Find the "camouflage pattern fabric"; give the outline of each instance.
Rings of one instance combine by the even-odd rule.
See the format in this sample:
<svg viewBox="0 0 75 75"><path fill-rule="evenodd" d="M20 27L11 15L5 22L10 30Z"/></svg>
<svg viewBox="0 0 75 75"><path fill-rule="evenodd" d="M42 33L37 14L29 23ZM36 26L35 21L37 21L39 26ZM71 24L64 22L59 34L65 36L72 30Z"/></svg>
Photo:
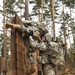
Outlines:
<svg viewBox="0 0 75 75"><path fill-rule="evenodd" d="M29 37L29 44L32 49L31 50L30 52L28 49L28 52L31 62L34 62L34 58L32 54L33 47L34 48L39 50L39 56L36 58L39 64L43 65L43 71L44 75L55 75L54 67L51 65L55 65L55 66L59 64L61 60L60 57L61 56L62 58L63 50L62 48L62 54L60 54L61 48L60 50L60 46L61 44L57 42L52 41L52 38L51 33L50 35L45 25L41 25L37 23L37 24L32 25L27 27L22 27L23 29L24 30L28 32L29 33L31 33ZM39 39L34 38L36 37ZM31 32L32 30L32 34Z"/></svg>

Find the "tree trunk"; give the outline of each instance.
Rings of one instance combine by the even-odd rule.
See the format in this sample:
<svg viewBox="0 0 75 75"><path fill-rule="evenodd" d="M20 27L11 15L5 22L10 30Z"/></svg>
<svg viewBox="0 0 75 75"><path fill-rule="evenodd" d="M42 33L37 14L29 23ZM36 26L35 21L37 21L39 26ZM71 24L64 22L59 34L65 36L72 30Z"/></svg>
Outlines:
<svg viewBox="0 0 75 75"><path fill-rule="evenodd" d="M73 38L73 41L74 45L73 43L74 52L75 54L75 39L74 28L74 23L72 23L72 18L71 11L71 7L70 9L70 15L71 25ZM74 64L75 62L75 56L74 58Z"/></svg>
<svg viewBox="0 0 75 75"><path fill-rule="evenodd" d="M74 24L72 22L72 18L71 11L71 7L70 9L70 15L71 25L73 38L74 46L74 51L75 49L75 41L74 30Z"/></svg>
<svg viewBox="0 0 75 75"><path fill-rule="evenodd" d="M5 8L5 4L6 0L3 0L3 17L4 17L3 21L4 25L3 23L4 27L4 49L3 54L5 61L4 62L5 66L4 64L4 70L5 70L3 74L4 75L6 75L6 64L7 66L6 62L6 58L7 60L6 56L7 58L6 53L6 49L7 51L6 46L6 26L5 21L6 23L5 16L5 12L6 14Z"/></svg>
<svg viewBox="0 0 75 75"><path fill-rule="evenodd" d="M52 25L53 29L53 36L55 40L55 23L54 12L54 0L52 0L52 19L53 27Z"/></svg>
<svg viewBox="0 0 75 75"><path fill-rule="evenodd" d="M66 36L66 32L65 21L64 24L64 39L65 45L64 50L65 48L65 61L67 61L67 47Z"/></svg>
<svg viewBox="0 0 75 75"><path fill-rule="evenodd" d="M41 21L40 18L41 18L40 14L40 10L38 8L38 21L40 22Z"/></svg>
<svg viewBox="0 0 75 75"><path fill-rule="evenodd" d="M28 3L29 0L25 0L25 19L28 20L29 14Z"/></svg>
<svg viewBox="0 0 75 75"><path fill-rule="evenodd" d="M42 12L42 25L43 23L43 0L41 0Z"/></svg>
<svg viewBox="0 0 75 75"><path fill-rule="evenodd" d="M65 61L67 61L67 47L66 36L66 27L65 20L64 9L64 5L63 8L63 20L64 32L64 37L65 47L64 48L65 52L64 50L65 55L64 58L65 56Z"/></svg>

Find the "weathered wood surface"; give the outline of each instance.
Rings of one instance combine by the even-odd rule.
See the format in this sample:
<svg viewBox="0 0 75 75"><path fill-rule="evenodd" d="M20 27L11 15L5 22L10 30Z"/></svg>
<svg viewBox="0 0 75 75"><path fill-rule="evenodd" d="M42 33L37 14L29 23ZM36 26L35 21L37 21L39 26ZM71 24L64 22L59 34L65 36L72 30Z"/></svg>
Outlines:
<svg viewBox="0 0 75 75"><path fill-rule="evenodd" d="M16 61L16 31L13 27L11 30L11 52L10 65L10 74L12 75L16 75L17 74ZM11 23L16 23L15 18L16 17L12 18Z"/></svg>
<svg viewBox="0 0 75 75"><path fill-rule="evenodd" d="M16 20L16 24L19 24L24 25L25 23L19 18L17 14L16 14L15 18Z"/></svg>
<svg viewBox="0 0 75 75"><path fill-rule="evenodd" d="M25 56L24 58L25 54L25 47L24 42L22 38L20 33L18 31L16 34L16 46L17 58L17 75L26 75L25 68L26 68L26 64L24 63L25 61Z"/></svg>
<svg viewBox="0 0 75 75"><path fill-rule="evenodd" d="M35 59L34 66L36 70L32 75L40 75L40 74L43 75L42 69L42 65L38 64L37 60L36 59L39 54L39 50L37 49L33 54ZM39 73L39 72L40 72L41 73Z"/></svg>
<svg viewBox="0 0 75 75"><path fill-rule="evenodd" d="M10 65L11 71L11 75L16 75L16 69L17 71L16 66L16 36L15 32L16 34L15 29L11 29L11 61Z"/></svg>
<svg viewBox="0 0 75 75"><path fill-rule="evenodd" d="M4 57L0 57L0 72L4 72L7 71L6 64L5 65L6 61Z"/></svg>
<svg viewBox="0 0 75 75"><path fill-rule="evenodd" d="M42 71L41 72L43 71L38 67L39 65L37 62L36 58L39 54L39 52L37 49L34 53L35 61L32 67L29 61L29 57L27 55L27 49L28 49L24 42L27 42L25 40L27 39L23 38L22 37L21 32L19 32L19 31L14 29L13 27L11 30L11 75L31 75L31 74L28 73L28 70L31 66L32 68L35 67L35 71L32 75L38 75L38 71ZM21 20L18 16L14 16L16 17L12 18L12 23L19 24L25 24L25 23L21 21Z"/></svg>
<svg viewBox="0 0 75 75"><path fill-rule="evenodd" d="M13 28L20 29L22 27L18 24L8 23L6 25L7 28Z"/></svg>

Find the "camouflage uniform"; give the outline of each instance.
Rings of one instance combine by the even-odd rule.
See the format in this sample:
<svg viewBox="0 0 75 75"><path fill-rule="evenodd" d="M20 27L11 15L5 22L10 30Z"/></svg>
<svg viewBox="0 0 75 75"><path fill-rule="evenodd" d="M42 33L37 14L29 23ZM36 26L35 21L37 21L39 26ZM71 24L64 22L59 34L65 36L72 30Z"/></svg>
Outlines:
<svg viewBox="0 0 75 75"><path fill-rule="evenodd" d="M59 44L56 42L52 41L52 36L48 33L46 28L43 26L44 27L38 26L38 29L36 26L32 26L27 28L26 27L24 28L29 34L31 30L33 34L29 36L29 40L30 48L28 52L28 54L30 57L31 62L32 62L33 64L34 60L32 53L36 50L37 47L39 50L39 56L35 59L37 59L38 63L42 65L44 75L55 75L55 73L54 66L58 65L60 63L60 59L58 57L59 53L59 49L57 48L59 48ZM42 39L44 36L45 39L44 40ZM33 37L35 37L39 38L37 39Z"/></svg>
<svg viewBox="0 0 75 75"><path fill-rule="evenodd" d="M37 41L37 42L33 38L34 42L33 43L35 43L35 45L34 44L31 44L32 46L34 46L39 49L39 56L37 58L38 63L41 64L43 68L43 72L45 75L55 75L55 69L54 69L56 65L59 65L59 64L62 65L63 64L64 58L62 58L63 50L61 48L62 48L62 46L60 46L62 43L58 43L58 42L51 41L52 38L51 38L51 35L47 33L45 36L46 39L45 41L39 42ZM61 54L61 51L62 51L62 54ZM47 35L48 34L48 36ZM30 41L31 42L31 41ZM36 46L35 45L36 45ZM61 47L61 48L60 48Z"/></svg>

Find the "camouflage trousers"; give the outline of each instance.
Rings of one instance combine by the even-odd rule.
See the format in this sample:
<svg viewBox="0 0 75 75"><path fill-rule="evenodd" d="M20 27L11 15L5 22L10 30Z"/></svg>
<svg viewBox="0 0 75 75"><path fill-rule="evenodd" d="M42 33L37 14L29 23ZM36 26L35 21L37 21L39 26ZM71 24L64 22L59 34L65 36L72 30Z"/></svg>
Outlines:
<svg viewBox="0 0 75 75"><path fill-rule="evenodd" d="M55 71L51 64L44 64L43 67L43 71L44 75L55 75Z"/></svg>

